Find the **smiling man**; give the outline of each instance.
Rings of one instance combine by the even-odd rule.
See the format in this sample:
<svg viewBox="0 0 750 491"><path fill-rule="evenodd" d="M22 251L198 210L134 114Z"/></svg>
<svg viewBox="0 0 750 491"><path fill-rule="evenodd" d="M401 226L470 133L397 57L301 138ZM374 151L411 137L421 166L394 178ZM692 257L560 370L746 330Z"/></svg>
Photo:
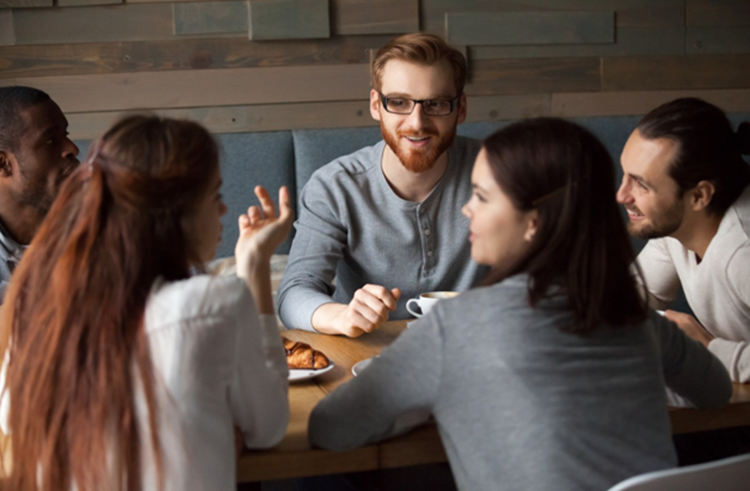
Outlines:
<svg viewBox="0 0 750 491"><path fill-rule="evenodd" d="M11 274L50 208L62 181L77 165L78 148L68 137L67 131L68 123L57 104L45 93L34 88L13 86L0 88L0 303L4 294Z"/></svg>
<svg viewBox="0 0 750 491"><path fill-rule="evenodd" d="M750 382L750 235L750 169L741 156L750 152L750 124L742 123L735 134L723 111L699 99L685 98L665 104L646 115L626 143L621 158L624 177L616 198L628 211L630 234L650 241L638 256L652 307L666 309L674 299L680 284L695 316L670 310L665 311L667 316L692 338L702 343L722 361L735 382Z"/></svg>
<svg viewBox="0 0 750 491"><path fill-rule="evenodd" d="M466 97L463 91L466 75L466 62L462 54L434 35L410 34L396 38L379 50L373 62L370 99L371 116L380 123L383 141L336 160L316 171L301 193L299 218L287 268L279 289L279 315L287 327L354 336L373 330L386 320L407 317L406 300L423 292L437 290L465 290L479 277L479 267L471 260L467 220L461 216L461 207L471 196L471 169L481 142L456 136L456 127L466 119Z"/></svg>

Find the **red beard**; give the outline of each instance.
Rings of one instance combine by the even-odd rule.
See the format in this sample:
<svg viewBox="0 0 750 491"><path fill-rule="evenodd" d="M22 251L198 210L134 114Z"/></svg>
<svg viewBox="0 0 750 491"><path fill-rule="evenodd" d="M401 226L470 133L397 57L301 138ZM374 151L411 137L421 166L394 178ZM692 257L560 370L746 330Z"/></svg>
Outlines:
<svg viewBox="0 0 750 491"><path fill-rule="evenodd" d="M395 136L387 130L381 122L381 133L384 139L393 152L397 155L403 166L409 171L415 173L422 173L431 169L439 158L452 144L456 135L456 127L454 126L451 132L440 136L436 130L432 129L424 129L420 132L408 131L402 132L398 130ZM437 143L433 143L422 149L418 148L404 149L400 144L401 138L406 136L415 137L420 137L429 136L437 139Z"/></svg>

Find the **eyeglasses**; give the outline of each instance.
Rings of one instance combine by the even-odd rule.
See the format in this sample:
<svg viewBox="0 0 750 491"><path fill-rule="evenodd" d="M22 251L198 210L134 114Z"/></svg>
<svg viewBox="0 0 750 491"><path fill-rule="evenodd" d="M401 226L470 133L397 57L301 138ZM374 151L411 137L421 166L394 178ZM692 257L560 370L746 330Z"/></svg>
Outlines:
<svg viewBox="0 0 750 491"><path fill-rule="evenodd" d="M387 97L380 92L381 100L384 108L388 113L403 115L407 115L412 113L417 104L421 104L424 114L432 116L445 116L451 114L454 110L456 103L460 99L460 95L451 100L443 99L435 99L417 100L400 97Z"/></svg>

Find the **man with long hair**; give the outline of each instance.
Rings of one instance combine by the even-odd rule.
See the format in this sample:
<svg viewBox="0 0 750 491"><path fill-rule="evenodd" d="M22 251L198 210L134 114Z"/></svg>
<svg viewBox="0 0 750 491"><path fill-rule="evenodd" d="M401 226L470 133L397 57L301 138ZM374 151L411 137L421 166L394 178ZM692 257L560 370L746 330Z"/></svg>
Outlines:
<svg viewBox="0 0 750 491"><path fill-rule="evenodd" d="M77 165L78 147L67 137L68 122L58 106L45 92L29 87L13 86L0 88L0 300L1 304L11 274L50 208L61 183Z"/></svg>
<svg viewBox="0 0 750 491"><path fill-rule="evenodd" d="M735 133L721 109L699 99L684 98L663 105L646 114L626 143L620 160L625 175L617 195L618 201L625 206L629 219L628 228L632 236L650 240L638 257L652 306L661 309L668 308L681 284L694 316L670 310L665 315L693 338L708 347L723 363L735 382L750 383L750 284L747 273L750 268L750 169L741 155L750 153L750 124L743 122Z"/></svg>
<svg viewBox="0 0 750 491"><path fill-rule="evenodd" d="M747 279L750 261L750 169L742 156L750 153L750 124L743 122L735 132L725 114L717 107L696 98L683 98L664 104L645 115L626 143L620 160L625 175L616 197L627 209L630 235L649 240L637 259L644 276L645 288L652 306L659 309L668 308L680 285L695 316L672 310L665 310L666 317L677 324L687 335L706 346L723 364L734 382L750 383L750 283ZM694 464L750 451L750 426L677 436L675 442L681 465Z"/></svg>
<svg viewBox="0 0 750 491"><path fill-rule="evenodd" d="M408 316L405 306L406 299L432 290L466 290L478 277L479 267L471 261L467 221L461 216L460 207L471 195L470 173L473 161L479 149L479 141L456 136L456 127L466 119L466 96L463 92L466 75L466 61L462 54L436 36L419 33L399 36L378 51L372 66L370 105L371 116L380 123L383 141L336 160L315 172L301 193L299 218L287 268L279 290L279 314L287 327L354 336L373 330L390 317L403 318Z"/></svg>

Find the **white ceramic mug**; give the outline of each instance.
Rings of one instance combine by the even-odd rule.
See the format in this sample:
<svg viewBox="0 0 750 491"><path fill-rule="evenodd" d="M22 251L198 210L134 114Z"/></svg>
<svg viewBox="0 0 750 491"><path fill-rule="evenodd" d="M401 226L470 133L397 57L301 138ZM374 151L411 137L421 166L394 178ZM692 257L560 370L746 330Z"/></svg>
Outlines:
<svg viewBox="0 0 750 491"><path fill-rule="evenodd" d="M408 312L417 317L421 317L427 314L437 302L443 299L450 298L457 296L459 292L447 291L434 291L432 292L427 292L422 294L417 298L412 298L407 301L406 306ZM418 311L412 309L412 303L420 310Z"/></svg>

